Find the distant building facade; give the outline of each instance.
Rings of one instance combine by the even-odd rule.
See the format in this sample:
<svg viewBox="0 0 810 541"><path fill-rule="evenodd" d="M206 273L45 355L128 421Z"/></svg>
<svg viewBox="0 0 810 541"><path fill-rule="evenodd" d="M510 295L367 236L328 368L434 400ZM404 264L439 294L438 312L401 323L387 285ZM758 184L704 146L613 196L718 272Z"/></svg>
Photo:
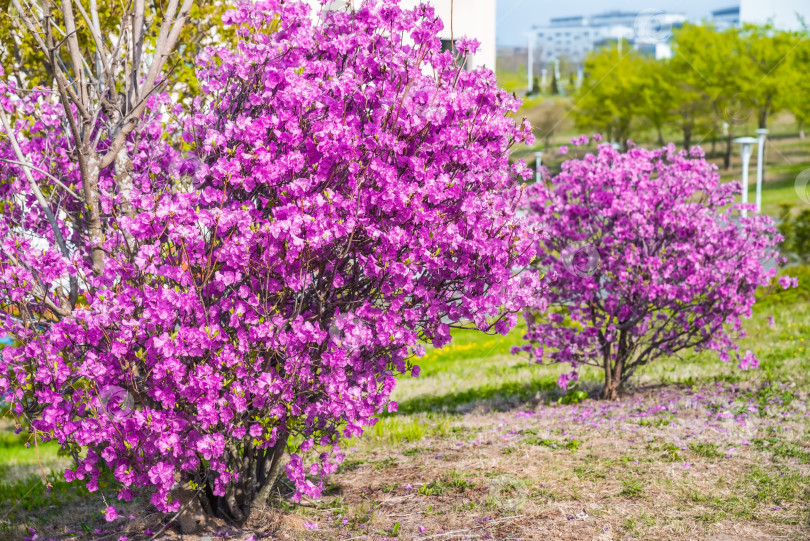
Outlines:
<svg viewBox="0 0 810 541"><path fill-rule="evenodd" d="M564 58L574 63L582 63L588 53L609 44L621 42L628 47L634 48L658 58L671 56L671 52L668 43L672 28L680 27L687 19L684 14L658 12L646 13L612 11L592 16L579 15L575 16L551 18L548 25L532 27L531 34L538 61L545 63Z"/></svg>
<svg viewBox="0 0 810 541"><path fill-rule="evenodd" d="M736 27L740 25L740 5L712 11L710 22L714 25L717 30L722 31L732 27Z"/></svg>
<svg viewBox="0 0 810 541"><path fill-rule="evenodd" d="M783 30L798 30L802 28L801 19L810 24L810 0L740 0L737 4L723 9L713 11L710 21L719 30L740 26L745 23L758 24L772 23L776 28Z"/></svg>

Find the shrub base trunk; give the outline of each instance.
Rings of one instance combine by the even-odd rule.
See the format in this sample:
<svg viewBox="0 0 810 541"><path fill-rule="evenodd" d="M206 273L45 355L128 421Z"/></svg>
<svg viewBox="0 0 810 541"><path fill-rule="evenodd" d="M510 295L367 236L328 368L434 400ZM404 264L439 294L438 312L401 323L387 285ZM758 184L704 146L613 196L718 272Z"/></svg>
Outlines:
<svg viewBox="0 0 810 541"><path fill-rule="evenodd" d="M622 392L626 380L629 375L625 369L625 360L620 357L612 366L607 360L604 369L605 376L603 388L600 394L600 398L604 400L617 400Z"/></svg>
<svg viewBox="0 0 810 541"><path fill-rule="evenodd" d="M611 382L610 384L606 383L602 390L600 394L600 398L604 400L618 400L622 386L618 382L616 383Z"/></svg>
<svg viewBox="0 0 810 541"><path fill-rule="evenodd" d="M244 524L256 510L261 509L268 500L280 477L282 464L288 438L280 438L273 447L266 449L248 449L239 461L243 465L239 469L240 477L238 482L232 483L224 496L213 495L213 476L209 473L204 487L199 493L199 499L202 509L206 515L221 518L239 525Z"/></svg>

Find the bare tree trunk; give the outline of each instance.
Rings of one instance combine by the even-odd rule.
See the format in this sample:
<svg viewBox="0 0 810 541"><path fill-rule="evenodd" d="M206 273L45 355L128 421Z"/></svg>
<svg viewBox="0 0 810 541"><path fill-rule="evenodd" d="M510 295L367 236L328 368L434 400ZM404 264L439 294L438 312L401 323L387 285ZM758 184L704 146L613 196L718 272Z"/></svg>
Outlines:
<svg viewBox="0 0 810 541"><path fill-rule="evenodd" d="M610 355L609 346L602 346L606 348L603 352L604 385L599 398L606 400L614 400L618 399L619 393L619 389L621 382L621 366L617 363L612 366Z"/></svg>
<svg viewBox="0 0 810 541"><path fill-rule="evenodd" d="M609 354L605 355L605 385L601 394L601 398L607 400L617 400L622 391L625 380L625 376L624 371L628 348L627 348L625 331L621 331L618 342L617 357L611 369Z"/></svg>
<svg viewBox="0 0 810 541"><path fill-rule="evenodd" d="M278 441L272 449L270 456L269 465L265 474L259 478L263 485L259 491L255 500L248 514L255 510L257 506L261 506L265 504L280 478L282 461L287 443L287 438L283 438Z"/></svg>
<svg viewBox="0 0 810 541"><path fill-rule="evenodd" d="M731 166L731 157L733 145L733 136L729 127L729 132L726 138L726 145L724 155L724 169L729 170Z"/></svg>
<svg viewBox="0 0 810 541"><path fill-rule="evenodd" d="M767 128L768 112L768 108L764 108L760 110L759 119L759 129L763 129Z"/></svg>
<svg viewBox="0 0 810 541"><path fill-rule="evenodd" d="M100 211L98 181L99 183L100 169L99 160L95 152L91 150L85 150L87 156L84 174L82 178L85 203L87 207L87 228L91 243L93 270L96 275L100 275L103 271L104 265L104 252L102 246L104 239Z"/></svg>
<svg viewBox="0 0 810 541"><path fill-rule="evenodd" d="M247 522L255 513L262 509L270 497L280 478L282 471L282 465L287 445L287 437L281 437L271 449L246 449L244 454L241 458L242 463L245 467L240 468L240 480L234 484L230 486L225 496L213 496L213 479L209 477L206 481L207 486L205 491L199 494L202 509L206 514L219 517L240 524Z"/></svg>
<svg viewBox="0 0 810 541"><path fill-rule="evenodd" d="M665 143L664 140L661 127L657 125L657 129L658 145L662 147L663 147Z"/></svg>
<svg viewBox="0 0 810 541"><path fill-rule="evenodd" d="M612 368L609 363L605 370L605 383L600 395L600 398L604 400L617 400L619 397L622 390L623 383L622 378L622 362L617 360L617 361Z"/></svg>
<svg viewBox="0 0 810 541"><path fill-rule="evenodd" d="M132 179L133 165L125 146L116 155L114 164L115 174L120 196L120 206L121 214L128 217L134 217L134 212L131 203Z"/></svg>
<svg viewBox="0 0 810 541"><path fill-rule="evenodd" d="M691 147L692 131L691 126L683 127L684 143L683 141L684 149L688 151Z"/></svg>

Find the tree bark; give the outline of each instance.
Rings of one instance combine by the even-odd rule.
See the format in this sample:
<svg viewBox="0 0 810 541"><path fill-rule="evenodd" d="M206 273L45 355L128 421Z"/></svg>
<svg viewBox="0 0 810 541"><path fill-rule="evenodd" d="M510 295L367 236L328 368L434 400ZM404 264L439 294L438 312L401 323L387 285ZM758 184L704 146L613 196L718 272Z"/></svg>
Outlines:
<svg viewBox="0 0 810 541"><path fill-rule="evenodd" d="M733 145L733 136L729 128L729 132L726 138L726 145L724 155L724 169L729 170L731 166L731 157Z"/></svg>
<svg viewBox="0 0 810 541"><path fill-rule="evenodd" d="M98 184L100 173L100 167L99 160L94 150L85 149L84 153L87 158L85 162L85 169L82 179L84 195L86 206L86 222L91 244L91 254L94 274L100 275L104 269L103 231L100 213L99 194Z"/></svg>
<svg viewBox="0 0 810 541"><path fill-rule="evenodd" d="M618 399L620 394L620 385L612 380L610 384L606 383L600 395L600 399L613 401Z"/></svg>
<svg viewBox="0 0 810 541"><path fill-rule="evenodd" d="M691 127L684 127L683 131L684 137L684 149L688 151L689 150L691 146L692 132Z"/></svg>
<svg viewBox="0 0 810 541"><path fill-rule="evenodd" d="M252 454L252 460L247 456L242 457L243 463L249 464L248 469L240 468L240 480L229 488L225 496L214 496L213 491L213 478L209 476L206 480L206 490L200 493L201 507L206 514L225 519L238 524L244 524L258 511L263 508L270 497L282 473L282 464L287 445L287 437L281 437L273 447L265 450L249 449L246 454Z"/></svg>
<svg viewBox="0 0 810 541"><path fill-rule="evenodd" d="M131 203L132 179L133 165L126 148L124 147L117 153L114 164L115 174L120 196L120 206L121 214L128 217L134 217L134 212Z"/></svg>
<svg viewBox="0 0 810 541"><path fill-rule="evenodd" d="M609 354L605 356L605 383L602 391L600 397L606 400L617 400L622 392L625 381L625 376L624 372L627 353L626 338L623 330L619 338L617 358L611 367Z"/></svg>
<svg viewBox="0 0 810 541"><path fill-rule="evenodd" d="M618 400L623 384L622 378L623 374L623 362L620 358L611 366L609 354L605 357L604 372L605 372L604 385L599 397L604 400Z"/></svg>
<svg viewBox="0 0 810 541"><path fill-rule="evenodd" d="M760 110L759 121L759 129L763 129L767 128L768 113L768 109L767 107Z"/></svg>

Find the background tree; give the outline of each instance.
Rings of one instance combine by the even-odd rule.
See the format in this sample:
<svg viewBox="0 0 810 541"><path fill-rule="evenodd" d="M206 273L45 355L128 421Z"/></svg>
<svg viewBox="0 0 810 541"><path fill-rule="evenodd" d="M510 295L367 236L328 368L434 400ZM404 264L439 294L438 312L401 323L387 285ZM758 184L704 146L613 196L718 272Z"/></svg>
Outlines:
<svg viewBox="0 0 810 541"><path fill-rule="evenodd" d="M739 183L721 183L715 167L705 162L699 149L677 152L673 144L657 151L633 148L623 155L602 144L596 154L565 162L561 173L550 181L551 189L532 185L530 210L546 233L538 239L537 267L549 277L549 315L527 312L526 346L522 347L539 361L570 364L574 370L559 379L563 387L577 378L576 368L584 365L595 366L604 372L603 398L616 399L636 369L686 349L714 349L725 362L737 347L732 339L741 336L741 319L750 315L758 287L769 284L777 269L769 263L779 259L776 248L780 238L770 217L753 213L744 218L733 201L740 190ZM743 369L757 364L749 351L739 361Z"/></svg>
<svg viewBox="0 0 810 541"><path fill-rule="evenodd" d="M740 53L742 70L738 75L742 85L742 92L750 101L756 113L759 128L767 128L769 118L782 107L781 97L785 95L784 83L789 73L791 63L789 58L798 45L799 35L791 32L779 31L768 25L761 26L746 24L740 31Z"/></svg>
<svg viewBox="0 0 810 541"><path fill-rule="evenodd" d="M103 247L106 225L100 204L102 175L107 168L114 167L121 215L129 217L134 216L130 199L133 166L128 147L130 135L135 131L151 97L165 87L163 68L172 53L192 7L192 0L169 0L160 16L147 21L145 3L141 0L111 10L110 20L116 32L104 31L100 22L102 13L94 2L85 7L80 0L67 0L58 7L50 3L21 5L20 0L11 0L11 5L44 62L47 73L53 77L62 108L66 111L76 110L78 115L66 114L65 120L73 142L72 155L78 165L87 235L91 244L94 274L100 275L103 270ZM65 293L60 310L61 315L69 315L77 299L77 286L71 282L69 295ZM145 38L149 28L157 35L152 47ZM8 137L13 137L13 131L4 116L3 124ZM17 161L27 164L27 158L18 152L14 144ZM64 256L69 256L69 248L61 243ZM27 168L24 173L33 185ZM32 73L37 73L37 66L31 66ZM55 230L57 241L61 233Z"/></svg>
<svg viewBox="0 0 810 541"><path fill-rule="evenodd" d="M221 17L230 7L233 2L221 2L210 0L202 0L191 6L188 16L189 23L184 26L171 62L171 75L166 78L166 90L173 92L181 92L185 95L192 95L196 89L189 86L196 85L194 60L203 46L218 43L233 43L234 37L230 28L221 26ZM20 87L29 88L41 85L49 86L53 80L53 74L49 69L48 57L37 47L35 39L21 19L13 4L9 2L0 15L0 41L7 45L0 50L0 62L9 76L14 77ZM144 0L143 7L144 31L143 35L144 47L148 50L153 50L158 36L159 23L166 6L152 0ZM96 0L91 6L96 5L102 36L118 33L121 25L122 4L108 0ZM89 30L80 25L77 32L80 49L92 57L95 53L96 47ZM64 29L64 18L60 9L52 11L52 24ZM71 61L64 62L70 53L61 50L59 56L64 65L70 65Z"/></svg>
<svg viewBox="0 0 810 541"><path fill-rule="evenodd" d="M670 63L672 75L678 82L680 92L676 97L676 108L680 113L680 123L684 134L685 146L692 141L692 134L699 133L702 140L709 136L723 135L725 139L724 166L729 169L735 131L751 117L751 102L744 94L739 72L743 69L739 33L735 27L719 32L709 25L685 25L674 34L674 55Z"/></svg>
<svg viewBox="0 0 810 541"><path fill-rule="evenodd" d="M559 82L556 75L556 71L552 69L552 77L550 87L550 95L555 96L560 95Z"/></svg>
<svg viewBox="0 0 810 541"><path fill-rule="evenodd" d="M780 250L784 255L788 261L795 264L806 265L810 262L810 210L806 209L796 209L791 205L782 205L780 211L778 228L784 239L780 246Z"/></svg>
<svg viewBox="0 0 810 541"><path fill-rule="evenodd" d="M795 116L800 138L804 140L806 123L810 120L810 81L806 75L810 69L810 40L802 39L786 61L789 65L785 72L785 83L783 87L785 107Z"/></svg>
<svg viewBox="0 0 810 541"><path fill-rule="evenodd" d="M598 51L589 55L585 63L585 75L582 86L575 96L574 119L578 128L584 130L594 130L602 133L611 141L615 141L625 145L631 134L638 116L638 90L641 86L643 69L641 57L634 50L620 54L616 47L609 47Z"/></svg>
<svg viewBox="0 0 810 541"><path fill-rule="evenodd" d="M664 146L663 131L675 121L674 113L678 97L678 83L668 62L664 61L658 61L652 58L646 58L641 60L641 69L640 74L641 84L637 91L638 103L638 113L655 131L659 145Z"/></svg>
<svg viewBox="0 0 810 541"><path fill-rule="evenodd" d="M527 118L532 126L534 136L543 139L546 151L549 147L551 139L554 135L561 127L566 116L567 110L563 102L559 99L546 99L538 106L532 108L528 113Z"/></svg>

